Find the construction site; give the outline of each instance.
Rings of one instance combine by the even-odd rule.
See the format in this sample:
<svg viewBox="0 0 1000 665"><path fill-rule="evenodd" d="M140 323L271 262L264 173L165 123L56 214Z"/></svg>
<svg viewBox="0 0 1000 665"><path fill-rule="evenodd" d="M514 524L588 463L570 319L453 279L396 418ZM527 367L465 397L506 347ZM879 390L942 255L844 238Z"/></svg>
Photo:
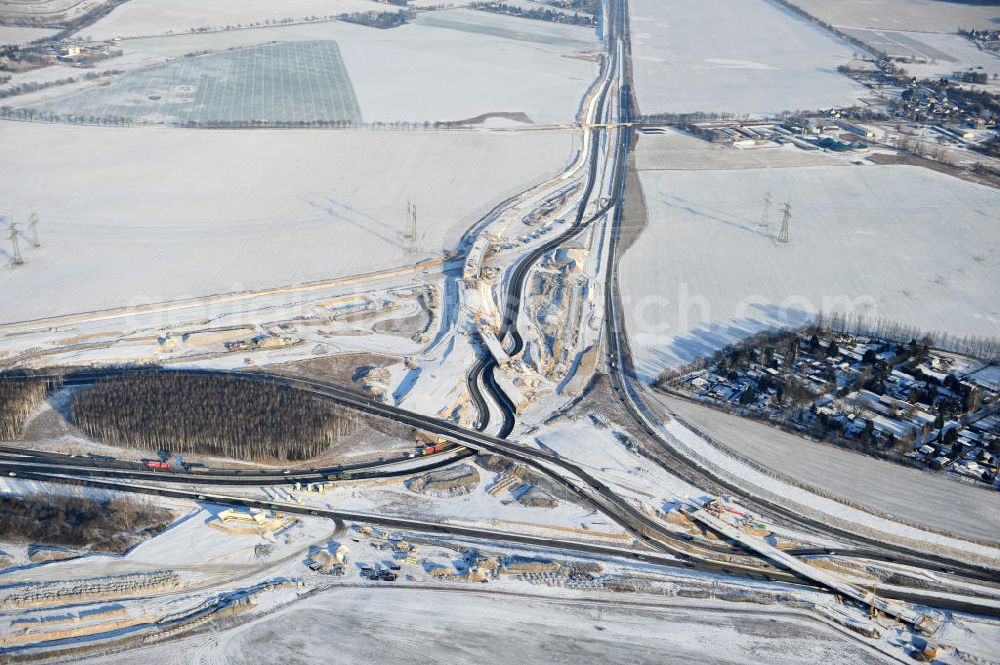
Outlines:
<svg viewBox="0 0 1000 665"><path fill-rule="evenodd" d="M0 125L0 663L299 662L305 664L497 661L599 663L993 663L1000 651L1000 494L996 490L996 447L997 195L989 180L988 125L968 140L948 121L879 121L885 104L941 114L974 98L949 83L919 81L933 64L917 62L910 83L858 68L883 61L865 40L918 30L830 24L812 0L515 0L454 7L421 0L217 0L118 0L109 3L0 3ZM970 59L944 35L917 39ZM55 43L59 55L20 66ZM899 10L901 22L933 11Z"/></svg>

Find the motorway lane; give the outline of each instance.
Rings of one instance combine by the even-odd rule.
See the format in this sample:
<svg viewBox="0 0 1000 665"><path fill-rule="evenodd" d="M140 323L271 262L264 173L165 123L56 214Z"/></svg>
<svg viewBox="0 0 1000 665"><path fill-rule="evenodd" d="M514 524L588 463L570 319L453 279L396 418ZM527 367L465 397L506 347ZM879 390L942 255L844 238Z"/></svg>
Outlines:
<svg viewBox="0 0 1000 665"><path fill-rule="evenodd" d="M233 372L203 369L106 368L75 373L65 378L64 384L91 383L100 379L156 371L166 371L191 375L223 375L244 380L276 384L307 391L377 417L387 418L422 430L471 449L505 456L536 470L562 485L582 500L618 523L654 549L684 557L716 558L716 553L694 544L691 538L664 527L619 497L607 486L576 465L556 455L533 449L525 449L507 440L487 435L437 418L414 413L381 402L371 397L328 383L302 378L268 374L264 372ZM748 556L747 560L762 564L766 569L772 566ZM557 467L568 473L570 477L553 471L551 467ZM580 483L569 480L574 475Z"/></svg>
<svg viewBox="0 0 1000 665"><path fill-rule="evenodd" d="M673 546L660 540L666 535L660 526L619 499L605 486L571 463L534 451L525 451L517 447L509 447L503 439L513 429L513 409L509 399L500 391L492 377L495 362L486 361L481 367L486 385L497 397L505 412L505 423L501 430L502 436L495 439L481 434L478 439L467 432L441 431L450 429L439 422L424 421L415 424L423 429L454 437L474 448L512 457L559 480L592 503L639 534L642 540L667 551L676 550ZM515 328L525 277L534 263L547 251L582 231L585 226L581 223L596 178L599 134L595 132L593 138L595 150L586 192L579 210L576 228L536 249L518 264L507 292L503 338L509 338L515 353L524 342ZM387 416L383 405L377 405L340 394L330 386L322 386L317 389L313 383L311 390L354 405L361 410L412 424L420 420L415 414L397 413ZM631 128L619 126L616 144L615 181L624 181L625 161L631 140ZM568 471L579 478L587 487L581 488L547 468L544 464L550 464ZM697 559L697 567L715 567L726 574L735 564L702 559ZM623 117L628 118L629 87L621 86ZM616 216L620 217L622 187L616 185L614 196ZM757 574L768 575L775 579L783 573L760 570ZM153 492L164 493L172 491L161 488ZM488 409L481 421L488 421ZM624 363L619 362L620 372ZM671 533L668 538L677 537ZM288 476L281 481L289 481ZM311 514L319 514L310 509Z"/></svg>
<svg viewBox="0 0 1000 665"><path fill-rule="evenodd" d="M484 376L484 372L486 364L486 357L477 359L475 364L466 377L467 384L467 388L479 414L475 427L477 431L484 432L490 423L491 417L489 406L480 388L479 381L480 377Z"/></svg>
<svg viewBox="0 0 1000 665"><path fill-rule="evenodd" d="M335 521L368 523L381 527L505 544L581 554L588 554L634 562L641 562L664 567L759 581L777 582L808 590L827 592L825 588L785 570L763 571L734 562L720 562L678 559L662 553L595 544L583 543L476 528L351 512L329 510L315 507L169 488L62 477L39 473L27 473L18 477L47 482L56 482L130 493L137 493L209 503L261 509L328 518ZM930 596L905 589L882 587L879 593L882 597L955 611L970 612L1000 617L1000 610L995 603L970 597L946 597Z"/></svg>
<svg viewBox="0 0 1000 665"><path fill-rule="evenodd" d="M776 523L784 522L824 536L840 539L850 544L850 556L907 565L944 573L960 572L964 576L977 581L991 582L996 580L997 570L933 554L922 553L857 534L798 514L778 504L756 497L747 496L743 489L715 476L708 476L702 469L674 451L647 422L641 411L642 398L635 393L625 373L632 373L631 357L618 290L618 244L622 224L625 172L623 168L615 193L615 207L613 219L605 294L605 332L608 342L607 360L613 393L633 419L659 447L669 464L653 456L648 457L671 473L691 484L717 494L728 494L738 497L740 502L755 512ZM631 133L631 127L621 127L622 133Z"/></svg>
<svg viewBox="0 0 1000 665"><path fill-rule="evenodd" d="M349 473L352 478L374 478L404 475L397 466L411 462L413 467L406 467L406 473L414 473L439 468L474 455L472 451L457 449L461 446L449 445L444 451L424 456L402 456L379 461L300 470L256 470L211 468L204 472L193 472L172 470L152 471L140 462L73 455L5 446L0 446L0 460L24 459L35 463L62 467L78 467L108 475L119 473L133 473L132 478L158 478L167 476L188 482L239 485L259 485L327 481L331 475Z"/></svg>
<svg viewBox="0 0 1000 665"><path fill-rule="evenodd" d="M628 124L617 127L620 134L618 147L626 153L617 165L613 196L613 213L610 250L605 285L605 332L608 342L606 359L613 392L633 419L658 446L670 464L654 457L649 457L671 473L696 486L717 494L732 494L751 510L778 522L785 522L825 536L837 538L851 544L850 552L859 557L913 566L944 573L958 572L977 581L995 581L998 572L992 569L937 555L921 553L853 533L803 516L770 501L745 495L744 490L716 476L708 476L702 469L674 451L647 422L642 412L642 397L635 393L626 374L634 375L624 319L619 306L618 245L623 221L627 150L633 139L633 129ZM631 83L627 79L621 90L620 107L622 111L619 123L631 122ZM627 55L622 66L627 77L630 71ZM623 22L623 30L628 31L627 22Z"/></svg>
<svg viewBox="0 0 1000 665"><path fill-rule="evenodd" d="M682 559L719 563L720 553L694 544L676 532L664 530L651 520L628 505L620 506L618 499L610 489L571 463L541 451L524 450L508 441L466 429L449 422L407 412L337 386L314 381L261 373L222 373L244 379L282 384L307 390L355 407L377 416L387 417L433 433L471 448L508 456L546 474L572 491L587 503L607 514L648 545ZM851 551L838 551L838 555L887 560L914 565L945 573L961 571L964 576L977 581L994 581L995 571L945 560L936 564L914 559L898 552L887 557L876 551ZM555 474L536 458L563 467L591 486L585 492L559 474ZM148 371L144 369L99 370L100 376ZM167 370L201 374L218 372L211 370ZM802 554L823 553L824 550L808 549L797 553ZM721 565L733 565L733 561L723 561ZM772 568L760 568L763 573ZM92 373L87 380L95 380Z"/></svg>
<svg viewBox="0 0 1000 665"><path fill-rule="evenodd" d="M758 559L739 557L724 557L715 552L692 546L690 542L678 543L679 533L663 532L657 524L628 505L619 505L619 500L606 486L590 477L575 465L540 451L526 451L508 441L465 429L446 421L410 413L381 403L366 396L329 384L283 376L274 376L261 373L221 373L242 379L275 383L307 390L382 417L390 417L472 448L505 455L541 471L561 483L586 501L619 522L646 544L676 559L696 565L701 569L725 571L742 570L746 576L770 576L774 579L781 572L770 566L761 567ZM555 474L535 457L565 468L590 486L585 489L578 487L560 474ZM86 380L90 381L111 376L153 370L145 369L114 369L87 373ZM211 370L167 370L194 374L219 373ZM37 477L51 479L52 475L27 472L21 477ZM74 481L90 484L105 482L78 478ZM82 379L78 376L71 380L78 382ZM175 491L161 488L165 493ZM150 493L158 493L154 487ZM246 506L248 500L241 500Z"/></svg>
<svg viewBox="0 0 1000 665"><path fill-rule="evenodd" d="M530 271L542 256L580 233L609 210L606 206L596 214L585 220L586 214L600 167L601 153L601 132L591 126L590 131L590 165L586 182L574 222L567 231L543 243L518 260L509 279L501 304L503 318L498 336L502 343L510 341L504 350L511 356L520 353L524 346L523 338L516 328L526 279ZM505 439L512 431L515 425L516 408L512 401L497 384L494 374L498 367L496 359L490 355L477 361L467 377L467 384L473 400L480 412L479 430L484 431L489 421L488 407L478 385L481 376L484 385L502 411L503 419L498 436ZM612 50L607 59L606 71L602 73L603 87L593 108L593 116L584 120L590 125L603 119L608 94L613 84L614 75L621 66L617 51ZM610 32L614 34L614 26L622 19L612 16ZM609 36L609 45L615 41Z"/></svg>
<svg viewBox="0 0 1000 665"><path fill-rule="evenodd" d="M60 473L86 476L194 484L237 486L253 486L284 485L298 483L328 482L338 472L320 473L258 476L220 475L213 473L187 473L168 470L154 471L143 468L139 465L135 468L121 468L100 466L99 461L93 465L64 463L57 460L48 460L28 454L14 455L0 453L0 470L25 469L49 473ZM445 467L476 455L475 451L465 450L452 455L428 457L429 462L413 467L391 468L377 467L349 473L350 480L378 479L408 476Z"/></svg>

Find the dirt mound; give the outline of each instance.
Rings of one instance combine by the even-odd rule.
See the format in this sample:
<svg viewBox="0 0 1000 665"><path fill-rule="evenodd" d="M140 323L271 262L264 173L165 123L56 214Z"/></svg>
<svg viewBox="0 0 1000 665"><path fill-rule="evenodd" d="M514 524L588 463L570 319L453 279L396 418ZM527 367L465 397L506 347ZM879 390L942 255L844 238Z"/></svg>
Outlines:
<svg viewBox="0 0 1000 665"><path fill-rule="evenodd" d="M428 472L410 479L406 484L407 488L415 492L436 496L455 496L469 493L480 483L480 476L474 467L468 464L462 464L457 466Z"/></svg>

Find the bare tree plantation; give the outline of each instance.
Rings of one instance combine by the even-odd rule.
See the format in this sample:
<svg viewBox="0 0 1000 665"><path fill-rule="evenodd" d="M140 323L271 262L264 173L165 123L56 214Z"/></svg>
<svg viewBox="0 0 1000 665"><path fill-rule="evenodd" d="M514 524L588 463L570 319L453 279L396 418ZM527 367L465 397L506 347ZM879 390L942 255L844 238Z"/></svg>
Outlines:
<svg viewBox="0 0 1000 665"><path fill-rule="evenodd" d="M31 543L118 553L125 551L143 539L162 531L174 519L171 511L152 504L123 497L111 499L96 499L83 495L44 495L16 496L0 496L0 538L9 541L25 541Z"/></svg>
<svg viewBox="0 0 1000 665"><path fill-rule="evenodd" d="M16 438L20 432L25 420L31 413L46 397L54 383L48 378L35 377L28 374L12 373L0 373L0 440L10 440Z"/></svg>
<svg viewBox="0 0 1000 665"><path fill-rule="evenodd" d="M297 461L315 457L352 432L360 424L358 415L291 388L224 376L202 376L156 372L104 380L74 396L71 406L71 420L91 436L105 442L130 448L213 455L255 461Z"/></svg>

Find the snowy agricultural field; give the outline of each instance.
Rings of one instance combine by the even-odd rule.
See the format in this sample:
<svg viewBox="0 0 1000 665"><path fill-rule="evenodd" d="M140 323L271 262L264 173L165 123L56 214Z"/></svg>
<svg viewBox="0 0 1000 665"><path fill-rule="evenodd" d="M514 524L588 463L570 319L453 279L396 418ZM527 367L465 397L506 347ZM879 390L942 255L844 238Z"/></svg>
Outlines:
<svg viewBox="0 0 1000 665"><path fill-rule="evenodd" d="M1000 57L981 49L971 40L958 34L909 32L850 28L844 30L880 51L892 56L910 57L927 60L926 64L921 62L908 63L904 66L908 73L919 78L934 78L951 76L953 72L979 67L992 78L1000 73Z"/></svg>
<svg viewBox="0 0 1000 665"><path fill-rule="evenodd" d="M851 59L853 48L815 25L766 0L631 0L632 41L639 110L644 114L710 112L766 116L789 110L812 110L853 104L864 92L863 86L837 73L835 68Z"/></svg>
<svg viewBox="0 0 1000 665"><path fill-rule="evenodd" d="M16 268L8 266L7 244L0 269L0 311L5 322L97 309L291 284L361 273L441 256L482 215L502 199L559 173L577 151L575 134L568 131L505 131L405 132L349 131L124 129L1 122L0 197L6 210L23 222L32 208L38 213L41 248L32 248L22 239L26 264ZM412 245L403 238L408 200L418 207L417 239Z"/></svg>
<svg viewBox="0 0 1000 665"><path fill-rule="evenodd" d="M660 396L658 400L669 410L736 453L799 483L816 489L828 496L838 497L879 513L888 513L906 522L953 534L960 538L997 543L1000 539L1000 493L976 485L957 482L941 475L910 468L790 434L761 423L725 413L682 399Z"/></svg>
<svg viewBox="0 0 1000 665"><path fill-rule="evenodd" d="M104 84L35 105L36 110L101 118L128 118L131 122L181 124L190 122L203 123L268 121L273 122L345 121L356 124L361 122L361 113L336 41L319 41L268 45L186 58L128 73Z"/></svg>
<svg viewBox="0 0 1000 665"><path fill-rule="evenodd" d="M9 45L7 44L19 45L26 44L33 41L46 38L56 33L56 31L52 29L24 27L0 25L0 45Z"/></svg>
<svg viewBox="0 0 1000 665"><path fill-rule="evenodd" d="M666 504L672 504L682 497L702 495L699 489L653 465L636 453L630 451L618 436L623 432L596 428L591 420L586 419L559 426L544 426L533 434L536 443L543 451L552 452L581 466L621 494L628 495L636 502L645 503L653 510L662 510Z"/></svg>
<svg viewBox="0 0 1000 665"><path fill-rule="evenodd" d="M792 3L825 22L841 27L854 27L953 33L960 27L987 29L995 28L1000 14L996 6L975 5L959 1L925 0L792 0Z"/></svg>
<svg viewBox="0 0 1000 665"><path fill-rule="evenodd" d="M64 24L104 5L108 4L111 0L0 0L0 20L6 23L31 25L36 24Z"/></svg>
<svg viewBox="0 0 1000 665"><path fill-rule="evenodd" d="M643 381L652 381L663 371L696 359L763 329L802 325L818 311L897 321L929 332L943 331L955 336L1000 336L1000 294L994 286L1000 282L1000 226L996 225L1000 192L919 167L903 166L834 167L682 171L644 170L640 172L649 225L622 260L622 297L637 370ZM775 243L784 202L791 202L790 244ZM765 193L770 191L774 201L767 229L761 226Z"/></svg>
<svg viewBox="0 0 1000 665"><path fill-rule="evenodd" d="M442 122L472 119L488 113L525 114L519 121L549 124L573 123L587 88L597 76L597 63L588 57L601 48L593 29L460 9L422 13L415 22L388 31L340 21L123 40L118 45L125 55L105 66L129 70L106 87L107 79L90 82L82 92L74 85L15 98L17 106L63 113L108 113L153 120L172 111L191 110L200 95L212 94L211 107L228 107L241 114L257 108L265 120L299 120L302 116L301 104L310 109L327 99L356 97L363 122ZM206 73L221 79L212 93L201 88ZM339 63L324 55L327 50L339 50ZM311 42L309 46L289 46L288 42ZM336 109L327 107L327 119L339 119L330 115ZM212 52L192 59L185 55ZM301 59L316 61L303 67Z"/></svg>
<svg viewBox="0 0 1000 665"><path fill-rule="evenodd" d="M386 11L386 6L375 0L214 0L207 2L200 0L130 0L116 8L108 15L82 31L84 35L97 40L186 32L198 28L220 28L263 24L284 19L299 20L308 17L322 18L343 13L375 11Z"/></svg>
<svg viewBox="0 0 1000 665"><path fill-rule="evenodd" d="M103 656L82 661L94 665L131 663L140 659L169 665L192 662L267 664L289 661L289 653L301 665L372 663L416 665L516 662L525 663L683 663L697 665L725 662L784 663L820 662L835 665L894 662L872 647L804 613L763 609L747 604L723 604L692 600L653 601L630 594L544 598L535 594L492 592L455 585L450 589L392 588L335 588L225 632L200 635L126 654Z"/></svg>

